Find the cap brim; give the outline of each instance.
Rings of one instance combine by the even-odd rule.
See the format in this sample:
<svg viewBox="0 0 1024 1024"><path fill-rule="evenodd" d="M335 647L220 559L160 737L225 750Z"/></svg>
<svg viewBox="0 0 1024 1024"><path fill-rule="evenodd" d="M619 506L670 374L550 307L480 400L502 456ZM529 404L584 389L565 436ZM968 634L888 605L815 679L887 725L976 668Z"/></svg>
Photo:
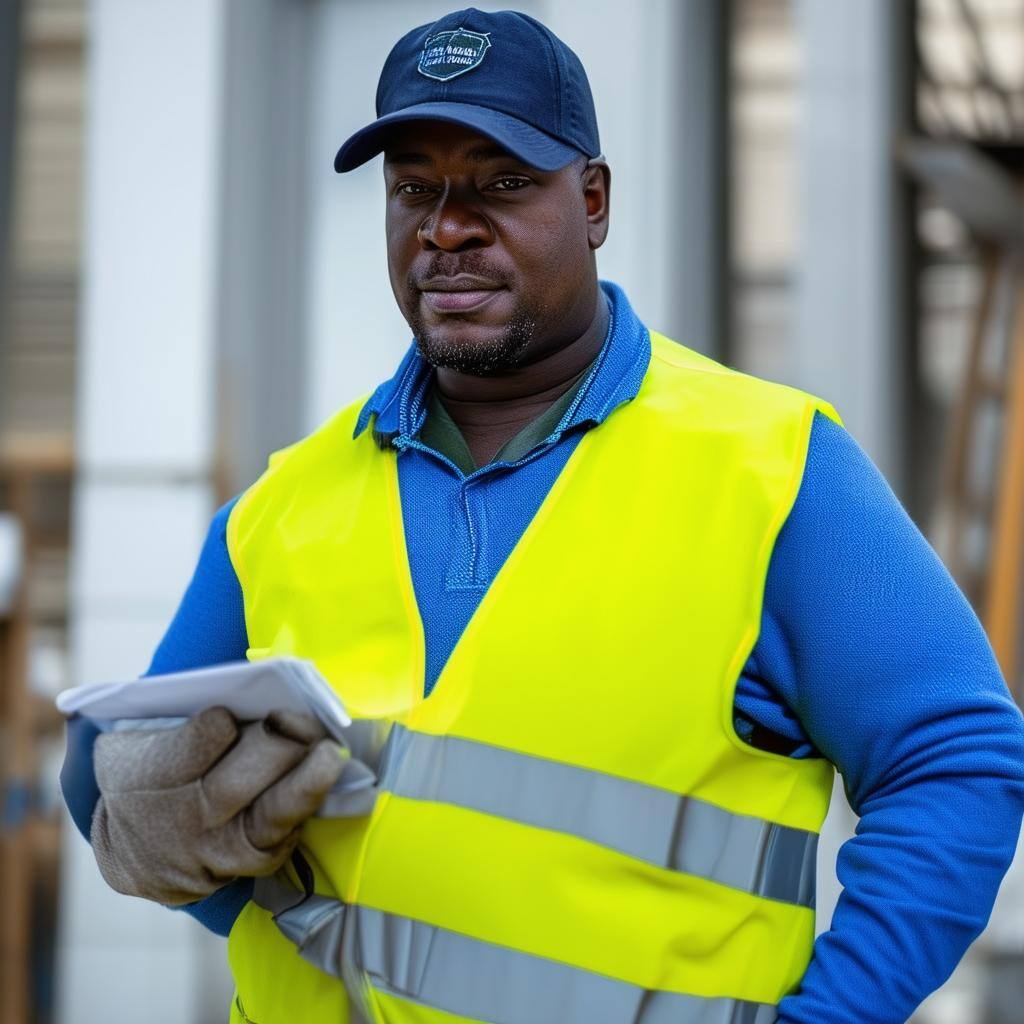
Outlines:
<svg viewBox="0 0 1024 1024"><path fill-rule="evenodd" d="M553 171L564 167L580 155L581 151L558 140L521 120L491 109L475 105L450 102L436 102L410 106L384 116L352 135L338 150L334 163L335 170L340 173L353 170L383 151L395 126L416 121L435 120L466 126L489 138L527 164L543 171Z"/></svg>

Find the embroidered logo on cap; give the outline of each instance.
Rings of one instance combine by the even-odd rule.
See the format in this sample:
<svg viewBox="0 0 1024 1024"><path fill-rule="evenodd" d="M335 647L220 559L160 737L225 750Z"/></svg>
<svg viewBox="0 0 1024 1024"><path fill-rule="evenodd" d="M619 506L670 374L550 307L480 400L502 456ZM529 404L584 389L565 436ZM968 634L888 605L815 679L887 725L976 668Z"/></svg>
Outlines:
<svg viewBox="0 0 1024 1024"><path fill-rule="evenodd" d="M475 32L461 28L439 32L427 38L417 68L420 73L431 79L446 81L472 70L479 66L491 44L488 35Z"/></svg>

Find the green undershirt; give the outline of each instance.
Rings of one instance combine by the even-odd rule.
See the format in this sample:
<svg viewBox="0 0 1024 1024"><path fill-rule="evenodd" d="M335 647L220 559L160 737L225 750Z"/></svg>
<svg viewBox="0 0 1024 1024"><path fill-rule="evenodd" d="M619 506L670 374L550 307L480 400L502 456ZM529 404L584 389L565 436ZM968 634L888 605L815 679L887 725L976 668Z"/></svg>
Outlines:
<svg viewBox="0 0 1024 1024"><path fill-rule="evenodd" d="M478 468L462 433L440 398L435 384L431 387L427 402L427 415L419 437L421 442L447 458L466 476ZM491 461L514 462L519 460L551 434L572 402L588 374L584 372L577 383L555 401L550 407L521 429L496 452Z"/></svg>

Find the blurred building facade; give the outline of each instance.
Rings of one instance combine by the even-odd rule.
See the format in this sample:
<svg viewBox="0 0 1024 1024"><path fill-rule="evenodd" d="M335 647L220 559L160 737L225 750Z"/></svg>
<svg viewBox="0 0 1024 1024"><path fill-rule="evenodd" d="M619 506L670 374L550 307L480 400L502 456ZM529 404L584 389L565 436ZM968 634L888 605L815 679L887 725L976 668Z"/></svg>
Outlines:
<svg viewBox="0 0 1024 1024"><path fill-rule="evenodd" d="M24 528L20 595L4 615L4 869L41 895L4 925L3 946L34 972L21 1006L0 1004L0 1024L27 1021L222 1021L229 991L222 944L185 916L108 893L79 834L60 819L54 786L60 736L45 704L64 684L140 674L175 610L214 508L257 476L269 451L288 443L391 373L409 338L387 283L378 161L339 179L330 166L338 141L370 117L379 66L398 35L450 9L429 0L21 0L0 51L17 58L0 173L0 243L8 254L0 310L0 501ZM910 136L1024 142L1024 0L652 0L579 4L530 0L515 6L544 20L578 51L591 77L605 151L614 173L612 231L599 259L601 275L623 284L646 323L751 373L803 386L832 400L927 533L940 526L944 439L960 389L981 288L982 250L955 211L909 176L897 158L898 142ZM990 930L949 984L920 1010L920 1024L1003 1024L986 979L1022 972L1024 885L1013 873ZM855 824L838 786L820 856L819 928L826 928L838 889L831 863Z"/></svg>

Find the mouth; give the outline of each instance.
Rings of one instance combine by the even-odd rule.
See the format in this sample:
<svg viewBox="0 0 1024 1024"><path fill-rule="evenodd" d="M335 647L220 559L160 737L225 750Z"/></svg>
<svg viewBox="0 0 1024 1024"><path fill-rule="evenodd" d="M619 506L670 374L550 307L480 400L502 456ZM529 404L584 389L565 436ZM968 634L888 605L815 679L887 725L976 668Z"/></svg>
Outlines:
<svg viewBox="0 0 1024 1024"><path fill-rule="evenodd" d="M469 275L459 275L447 278L430 278L418 287L427 306L435 313L462 313L473 312L487 304L506 289L494 281Z"/></svg>

